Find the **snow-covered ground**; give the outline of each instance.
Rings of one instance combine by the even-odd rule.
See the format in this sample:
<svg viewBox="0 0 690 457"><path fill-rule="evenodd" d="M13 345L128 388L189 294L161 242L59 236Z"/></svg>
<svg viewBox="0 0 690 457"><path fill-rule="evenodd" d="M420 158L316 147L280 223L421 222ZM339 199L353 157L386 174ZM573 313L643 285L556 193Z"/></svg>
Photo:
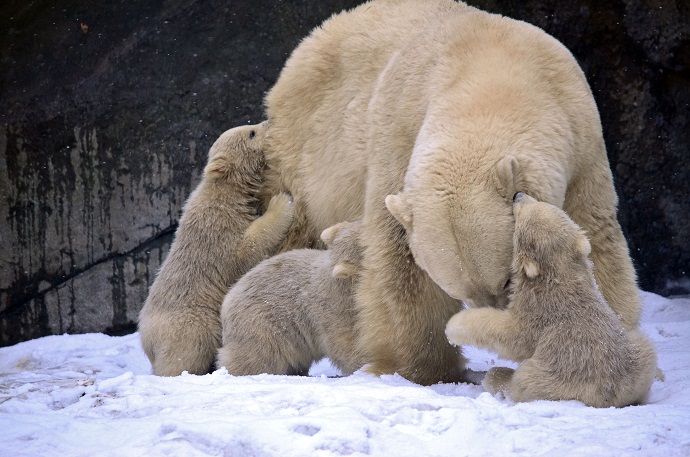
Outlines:
<svg viewBox="0 0 690 457"><path fill-rule="evenodd" d="M270 456L321 456L344 455L405 456L631 456L690 456L690 299L669 299L643 292L644 308L643 328L656 345L666 382L654 382L647 404L619 409L595 409L576 402L537 402L517 405L484 392L480 386L443 384L429 387L417 386L396 375L375 377L360 372L348 377L335 377L337 371L325 360L311 368L311 377L270 376L232 377L223 370L204 376L183 375L172 379L150 376L150 366L141 348L137 334L114 338L99 334L51 336L0 349L0 456L155 456L159 455ZM485 352L467 348L471 370L485 371L493 365L506 363Z"/></svg>

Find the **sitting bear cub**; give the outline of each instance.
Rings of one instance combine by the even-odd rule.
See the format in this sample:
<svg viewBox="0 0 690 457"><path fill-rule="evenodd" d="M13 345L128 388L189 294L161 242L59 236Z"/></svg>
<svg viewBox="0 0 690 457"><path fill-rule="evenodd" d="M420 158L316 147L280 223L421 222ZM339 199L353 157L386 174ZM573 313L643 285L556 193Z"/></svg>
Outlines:
<svg viewBox="0 0 690 457"><path fill-rule="evenodd" d="M496 352L500 357L522 362L518 369L492 368L482 383L492 394L501 391L514 401L551 400L577 400L594 407L622 407L643 401L654 378L656 369L656 354L650 342L639 330L626 331L618 318L604 300L595 281L589 258L590 244L584 233L563 211L552 205L537 201L523 193L517 193L513 200L515 224L510 305L504 310L485 308L464 310L455 315L447 324L446 334L452 344L480 346Z"/></svg>
<svg viewBox="0 0 690 457"><path fill-rule="evenodd" d="M272 198L264 215L256 217L257 195L261 186L264 163L263 151L266 122L259 125L237 127L224 132L212 146L202 180L185 205L172 246L151 288L139 317L139 330L143 347L152 364L154 375L175 376L184 371L194 374L205 374L211 369L221 338L221 327L219 313L223 298L232 284L246 271L277 250L292 222L294 210L292 200L284 193Z"/></svg>
<svg viewBox="0 0 690 457"><path fill-rule="evenodd" d="M360 222L343 222L324 230L321 237L329 250L302 249L289 251L263 261L240 279L228 293L222 305L223 346L219 349L216 366L225 367L232 375L245 375L265 373L307 375L311 364L327 356L344 374L350 374L362 366L355 354L354 327L356 317L354 307L353 288L361 266L361 249L358 243Z"/></svg>

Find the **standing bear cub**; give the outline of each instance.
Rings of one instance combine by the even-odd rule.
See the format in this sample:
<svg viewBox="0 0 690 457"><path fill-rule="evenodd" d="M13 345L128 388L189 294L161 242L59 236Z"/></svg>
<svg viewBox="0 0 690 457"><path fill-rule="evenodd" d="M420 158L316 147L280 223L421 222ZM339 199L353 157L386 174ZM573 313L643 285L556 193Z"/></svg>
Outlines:
<svg viewBox="0 0 690 457"><path fill-rule="evenodd" d="M446 333L451 343L484 347L495 352L501 357L523 363L514 371L508 368L492 368L486 376L482 385L493 394L500 391L515 401L550 400L577 400L594 407L622 407L643 401L653 380L656 370L656 355L651 343L639 330L627 330L604 300L594 279L591 262L588 258L591 248L583 231L560 209L547 203L539 202L523 193L517 193L514 198L515 231L510 302L506 310L483 308L465 310L455 315L447 324Z"/></svg>
<svg viewBox="0 0 690 457"><path fill-rule="evenodd" d="M223 345L218 352L216 367L226 367L231 375L245 375L265 373L307 375L311 364L327 356L344 374L350 374L362 366L355 353L354 338L355 315L353 290L361 265L361 250L358 240L360 223L342 222L323 231L321 238L329 250L302 249L290 251L265 260L241 278L228 293L222 305Z"/></svg>
<svg viewBox="0 0 690 457"><path fill-rule="evenodd" d="M194 374L206 374L211 368L221 339L220 306L230 286L243 274L256 264L277 250L292 222L293 206L291 199L284 193L272 198L264 215L256 217L257 196L261 186L264 163L263 149L266 123L258 125L237 127L224 132L211 147L202 180L185 205L171 249L154 282L139 317L139 330L144 350L151 362L155 375L174 376L184 371Z"/></svg>

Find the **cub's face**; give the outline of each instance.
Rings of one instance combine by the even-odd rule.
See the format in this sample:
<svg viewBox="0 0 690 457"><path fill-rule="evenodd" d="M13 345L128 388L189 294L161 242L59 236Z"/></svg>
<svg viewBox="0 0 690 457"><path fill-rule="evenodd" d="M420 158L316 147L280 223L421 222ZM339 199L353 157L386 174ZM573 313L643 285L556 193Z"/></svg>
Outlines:
<svg viewBox="0 0 690 457"><path fill-rule="evenodd" d="M590 243L582 230L564 211L553 205L538 201L524 193L519 192L514 195L513 210L515 219L513 269L516 274L523 274L529 278L535 278L542 275L555 276L563 275L575 268L588 264L587 257L591 250Z"/></svg>
<svg viewBox="0 0 690 457"><path fill-rule="evenodd" d="M227 178L234 179L259 175L263 171L264 161L263 150L266 136L267 122L261 124L236 127L225 131L214 143L210 148L208 162L204 172L205 177L211 179L220 179Z"/></svg>

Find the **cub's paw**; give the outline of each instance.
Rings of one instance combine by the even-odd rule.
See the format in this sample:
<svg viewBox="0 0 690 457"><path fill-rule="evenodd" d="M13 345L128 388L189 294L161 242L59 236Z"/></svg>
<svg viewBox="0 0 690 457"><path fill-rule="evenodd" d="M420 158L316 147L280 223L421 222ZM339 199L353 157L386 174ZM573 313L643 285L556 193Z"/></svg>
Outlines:
<svg viewBox="0 0 690 457"><path fill-rule="evenodd" d="M265 214L263 215L271 218L275 218L277 223L282 223L286 230L292 222L295 212L295 204L291 197L286 193L281 193L272 197L269 203Z"/></svg>
<svg viewBox="0 0 690 457"><path fill-rule="evenodd" d="M490 369L485 376L482 382L484 389L490 393L495 394L499 392L505 393L506 387L511 380L514 373L513 369L505 367L496 367Z"/></svg>
<svg viewBox="0 0 690 457"><path fill-rule="evenodd" d="M459 345L472 344L468 339L469 331L467 320L468 313L472 310L463 310L451 317L446 326L445 332L449 342L454 345L461 346Z"/></svg>

